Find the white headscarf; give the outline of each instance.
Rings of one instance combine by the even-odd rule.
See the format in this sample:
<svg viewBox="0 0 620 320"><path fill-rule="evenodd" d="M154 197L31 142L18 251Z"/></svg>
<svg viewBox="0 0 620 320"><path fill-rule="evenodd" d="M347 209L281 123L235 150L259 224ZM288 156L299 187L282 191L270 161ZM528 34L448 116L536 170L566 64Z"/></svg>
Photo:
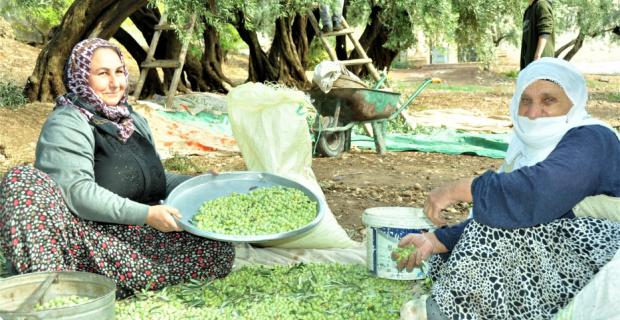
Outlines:
<svg viewBox="0 0 620 320"><path fill-rule="evenodd" d="M567 131L576 127L588 125L602 125L613 131L620 137L616 131L606 123L590 116L586 110L588 95L585 79L575 67L563 59L545 57L533 62L520 72L516 84L516 90L513 96L510 108L510 114L513 124L513 134L508 148L504 166L500 171L508 171L515 170L523 166L531 166L545 159L557 145ZM536 80L549 80L557 84L562 88L573 104L562 124L545 127L541 126L535 131L525 133L524 126L519 122L518 115L521 96L524 90Z"/></svg>

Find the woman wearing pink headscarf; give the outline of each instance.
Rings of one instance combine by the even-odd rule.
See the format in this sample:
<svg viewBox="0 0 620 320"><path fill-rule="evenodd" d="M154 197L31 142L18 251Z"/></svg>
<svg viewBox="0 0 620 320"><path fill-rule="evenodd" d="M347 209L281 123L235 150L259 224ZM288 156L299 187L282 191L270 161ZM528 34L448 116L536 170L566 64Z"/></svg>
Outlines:
<svg viewBox="0 0 620 320"><path fill-rule="evenodd" d="M156 289L193 278L209 278L222 277L230 273L235 251L231 244L199 238L181 231L174 218L180 215L176 208L158 204L174 187L189 178L165 172L154 146L151 132L145 119L135 113L127 102L128 75L121 51L110 42L100 39L88 39L76 44L66 64L64 79L67 93L57 99L57 104L44 125L37 144L35 166L18 166L8 171L0 185L0 241L4 254L17 273L44 271L88 271L108 276L116 281L119 297L124 297L137 290Z"/></svg>

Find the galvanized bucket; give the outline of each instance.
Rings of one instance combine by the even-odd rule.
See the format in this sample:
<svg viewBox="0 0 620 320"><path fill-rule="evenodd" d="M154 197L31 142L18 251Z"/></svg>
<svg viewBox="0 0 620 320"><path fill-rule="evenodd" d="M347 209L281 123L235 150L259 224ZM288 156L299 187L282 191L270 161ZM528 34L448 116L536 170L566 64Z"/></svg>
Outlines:
<svg viewBox="0 0 620 320"><path fill-rule="evenodd" d="M6 320L11 319L61 319L65 320L82 319L114 319L114 308L116 287L114 281L106 277L97 274L85 272L39 272L10 277L0 281L0 319ZM38 311L34 311L35 305L47 302L55 297L77 296L90 298L89 302L65 307Z"/></svg>

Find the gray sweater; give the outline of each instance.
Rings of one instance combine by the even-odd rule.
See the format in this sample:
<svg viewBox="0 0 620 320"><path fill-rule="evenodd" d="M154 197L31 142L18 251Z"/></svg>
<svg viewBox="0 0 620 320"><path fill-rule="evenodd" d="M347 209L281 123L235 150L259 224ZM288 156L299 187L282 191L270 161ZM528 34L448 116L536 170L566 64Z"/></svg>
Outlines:
<svg viewBox="0 0 620 320"><path fill-rule="evenodd" d="M144 225L149 206L122 197L98 185L95 180L94 169L94 159L95 141L93 132L94 128L76 108L69 106L59 106L49 116L42 129L36 148L36 154L35 167L47 173L60 186L65 201L71 212L84 219L108 223ZM146 120L137 114L132 112L132 116L136 129L135 134L139 134L146 138L150 143L154 144L152 136ZM166 194L169 194L172 189L188 177L166 173Z"/></svg>

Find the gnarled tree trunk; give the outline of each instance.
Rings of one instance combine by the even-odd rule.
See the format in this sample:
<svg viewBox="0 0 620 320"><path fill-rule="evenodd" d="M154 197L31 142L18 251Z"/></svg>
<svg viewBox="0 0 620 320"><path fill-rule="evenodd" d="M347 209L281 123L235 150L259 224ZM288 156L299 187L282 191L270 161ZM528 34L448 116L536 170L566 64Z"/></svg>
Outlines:
<svg viewBox="0 0 620 320"><path fill-rule="evenodd" d="M39 54L33 73L28 79L25 89L26 96L32 101L51 101L57 96L63 94L65 90L62 78L65 62L73 46L81 40L88 37L97 37L108 38L117 32L121 23L132 13L146 4L147 0L124 1L118 0L76 0L68 10L63 19L60 27L55 33Z"/></svg>
<svg viewBox="0 0 620 320"><path fill-rule="evenodd" d="M369 18L369 24L367 25L359 39L361 45L367 53L368 57L372 59L375 66L379 71L385 68L389 69L392 62L396 57L399 51L397 51L383 47L387 41L392 30L381 21L380 16L382 9L379 5L373 5ZM368 74L366 68L362 65L351 68L353 72L360 76ZM351 52L349 59L356 59L360 58L356 51Z"/></svg>
<svg viewBox="0 0 620 320"><path fill-rule="evenodd" d="M278 77L278 81L287 85L303 89L308 88L310 84L305 74L305 70L297 51L293 38L292 25L292 18L288 17L281 17L276 19L276 28L274 37L269 54L269 59L273 65L277 66L279 72ZM306 32L294 35L297 37L305 37Z"/></svg>
<svg viewBox="0 0 620 320"><path fill-rule="evenodd" d="M159 10L149 8L145 6L128 16L136 26L146 40L147 44L150 44L154 31L154 26L159 23L160 15ZM141 98L147 97L154 94L165 95L166 90L162 81L161 81L156 69L150 69L148 73L143 87L141 93ZM145 61L147 53L146 50L133 39L126 39L117 33L115 37L130 53L139 66ZM167 34L161 33L160 42L165 42ZM155 58L163 58L160 49L155 54Z"/></svg>
<svg viewBox="0 0 620 320"><path fill-rule="evenodd" d="M250 55L248 66L248 81L256 82L277 81L278 77L278 71L270 62L266 53L261 48L256 32L248 28L245 22L245 15L240 9L236 13L236 19L234 24L241 38L249 47Z"/></svg>
<svg viewBox="0 0 620 320"><path fill-rule="evenodd" d="M203 33L203 38L205 46L201 63L201 69L203 76L195 84L200 91L211 91L228 92L231 88L233 84L231 80L223 74L222 67L223 55L219 37L219 33L216 28L208 24L206 20L204 21L205 29ZM209 10L216 16L218 12L216 0L209 0L207 5ZM191 78L189 71L187 76ZM198 80L195 76L194 79Z"/></svg>
<svg viewBox="0 0 620 320"><path fill-rule="evenodd" d="M555 51L554 55L557 59L564 51L570 48L569 52L562 58L565 60L570 61L582 47L586 37L593 38L608 32L616 32L617 29L620 34L620 27L612 27L605 29L599 30L590 34L586 34L580 30L576 38L567 43Z"/></svg>
<svg viewBox="0 0 620 320"><path fill-rule="evenodd" d="M309 87L310 83L305 75L305 66L307 65L308 49L308 35L314 36L313 32L309 32L307 26L307 17L281 17L276 19L275 24L275 35L270 49L268 54L264 52L259 43L257 35L255 31L249 29L245 24L245 18L242 12L238 11L236 15L235 27L243 41L248 45L250 51L249 70L248 81L261 82L277 82L303 89Z"/></svg>

